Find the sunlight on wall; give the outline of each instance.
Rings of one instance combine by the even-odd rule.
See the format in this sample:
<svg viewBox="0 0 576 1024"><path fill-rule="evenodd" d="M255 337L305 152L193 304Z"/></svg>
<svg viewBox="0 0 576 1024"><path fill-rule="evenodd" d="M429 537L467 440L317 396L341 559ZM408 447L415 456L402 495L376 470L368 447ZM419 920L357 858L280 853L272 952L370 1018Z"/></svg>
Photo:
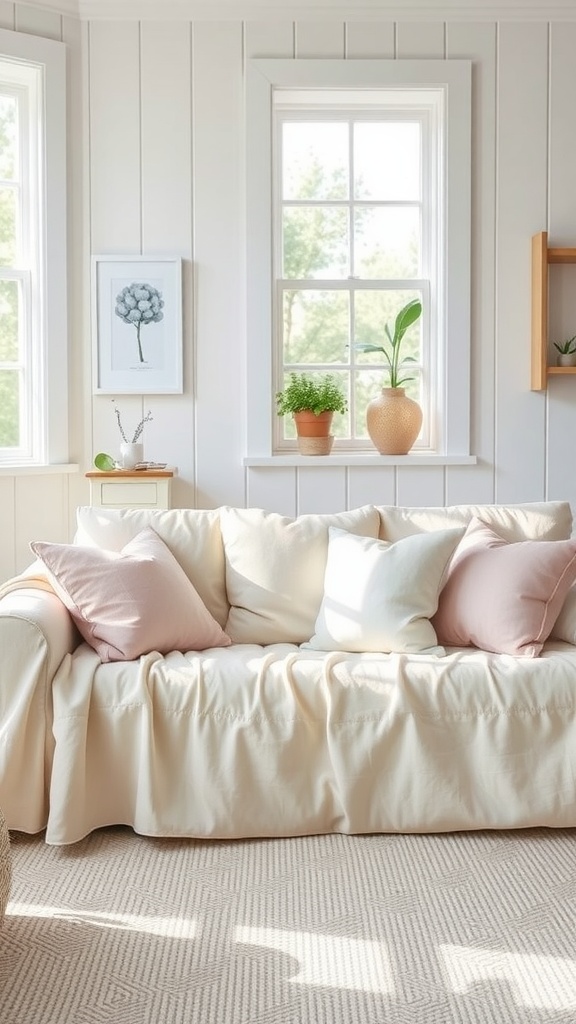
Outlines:
<svg viewBox="0 0 576 1024"><path fill-rule="evenodd" d="M380 942L267 928L237 927L235 931L235 940L241 943L266 947L280 951L300 961L300 971L289 979L295 983L335 988L360 990L371 992L393 994L394 987L389 955L384 945Z"/></svg>

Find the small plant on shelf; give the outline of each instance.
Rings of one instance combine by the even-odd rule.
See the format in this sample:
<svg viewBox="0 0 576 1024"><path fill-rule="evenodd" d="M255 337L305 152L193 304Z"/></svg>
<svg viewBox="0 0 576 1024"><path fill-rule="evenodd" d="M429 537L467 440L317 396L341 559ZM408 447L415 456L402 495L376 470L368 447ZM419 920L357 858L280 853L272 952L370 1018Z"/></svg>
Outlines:
<svg viewBox="0 0 576 1024"><path fill-rule="evenodd" d="M276 393L277 412L279 416L292 414L296 427L300 453L304 455L329 455L333 440L330 430L334 413L346 413L348 405L341 383L334 374L313 374L305 372L299 373L291 372L286 385L283 390Z"/></svg>
<svg viewBox="0 0 576 1024"><path fill-rule="evenodd" d="M307 411L311 411L316 415L326 412L337 412L344 413L347 409L347 402L340 383L333 374L329 374L314 376L308 373L296 373L292 372L284 389L276 394L277 411L279 416Z"/></svg>
<svg viewBox="0 0 576 1024"><path fill-rule="evenodd" d="M569 355L576 354L576 335L561 343L554 343L554 346L561 355Z"/></svg>

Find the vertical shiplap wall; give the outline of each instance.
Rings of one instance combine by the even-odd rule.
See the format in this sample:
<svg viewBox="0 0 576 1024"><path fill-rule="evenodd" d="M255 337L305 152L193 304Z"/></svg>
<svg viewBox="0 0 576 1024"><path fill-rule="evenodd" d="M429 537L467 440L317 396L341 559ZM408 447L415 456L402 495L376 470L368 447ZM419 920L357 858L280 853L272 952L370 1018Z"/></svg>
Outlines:
<svg viewBox="0 0 576 1024"><path fill-rule="evenodd" d="M180 396L127 396L118 400L128 425L151 409L154 419L145 432L146 456L178 465L175 504L208 507L225 503L261 505L288 514L352 507L363 503L434 504L567 498L576 506L576 486L572 472L572 437L576 429L576 391L571 380L553 380L546 395L529 391L530 236L545 228L557 245L576 243L576 197L572 172L576 147L572 130L573 97L576 93L576 24L509 21L460 22L452 11L444 22L326 20L157 22L80 22L22 4L0 0L0 26L62 39L69 45L70 208L71 458L82 466L78 476L0 477L0 577L26 564L28 540L41 535L59 539L71 536L75 506L88 499L84 474L97 450L117 451L119 440L109 397L91 394L90 254L181 255L184 268L184 394ZM472 439L478 465L462 467L244 468L245 381L244 130L243 67L247 58L266 57L467 58L473 61Z"/></svg>

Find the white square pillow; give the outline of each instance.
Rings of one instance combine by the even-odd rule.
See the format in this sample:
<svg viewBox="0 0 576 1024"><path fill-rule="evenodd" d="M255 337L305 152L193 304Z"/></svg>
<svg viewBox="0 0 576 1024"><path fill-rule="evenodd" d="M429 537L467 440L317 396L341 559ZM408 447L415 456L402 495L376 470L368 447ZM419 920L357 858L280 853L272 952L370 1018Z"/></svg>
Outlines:
<svg viewBox="0 0 576 1024"><path fill-rule="evenodd" d="M336 526L355 534L377 538L379 526L379 516L374 506L365 506L352 511L322 515L305 514L293 519L255 508L243 509L227 507L221 509L221 526L226 563L226 578L228 598L231 606L225 630L235 643L269 644L282 642L299 644L310 638L322 599L328 543L328 528Z"/></svg>
<svg viewBox="0 0 576 1024"><path fill-rule="evenodd" d="M352 652L396 652L445 654L444 649L438 646L435 631L429 620L437 610L439 595L447 564L463 533L461 528L416 534L393 543L354 536L340 529L330 529L329 544L324 586L324 595L312 638L305 646L318 650L342 650Z"/></svg>

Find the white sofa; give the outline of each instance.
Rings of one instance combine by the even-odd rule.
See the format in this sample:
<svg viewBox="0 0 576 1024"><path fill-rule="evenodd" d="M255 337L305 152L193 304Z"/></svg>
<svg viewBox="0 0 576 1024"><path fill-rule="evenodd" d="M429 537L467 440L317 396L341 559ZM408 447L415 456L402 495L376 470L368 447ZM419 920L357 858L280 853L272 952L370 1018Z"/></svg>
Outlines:
<svg viewBox="0 0 576 1024"><path fill-rule="evenodd" d="M474 646L435 646L434 617L404 615L398 650L356 649L383 590L392 587L389 609L393 619L408 592L437 608L453 553L474 516L498 532L509 547L527 542L553 542L555 552L571 537L572 517L568 503L550 502L511 506L463 506L422 510L367 506L347 513L289 519L257 509L175 510L170 511L79 509L75 548L119 553L150 526L164 543L231 644L194 651L148 652L133 660L105 660L80 636L55 579L42 560L4 586L0 600L0 803L10 828L33 833L45 829L48 844L72 844L97 827L124 822L145 835L226 838L328 833L413 832L576 825L576 592L570 587L548 638L532 657L486 651ZM420 540L435 549L437 582L430 588L424 571L410 575L404 563L391 561L357 622L338 607L333 618L327 601L330 553L352 536L355 548L343 590L354 594L366 550L393 558ZM309 642L339 629L344 615L344 635L333 650L315 649ZM436 540L449 531L454 540L439 553ZM414 628L432 641L414 641ZM374 585L371 569L361 586Z"/></svg>

